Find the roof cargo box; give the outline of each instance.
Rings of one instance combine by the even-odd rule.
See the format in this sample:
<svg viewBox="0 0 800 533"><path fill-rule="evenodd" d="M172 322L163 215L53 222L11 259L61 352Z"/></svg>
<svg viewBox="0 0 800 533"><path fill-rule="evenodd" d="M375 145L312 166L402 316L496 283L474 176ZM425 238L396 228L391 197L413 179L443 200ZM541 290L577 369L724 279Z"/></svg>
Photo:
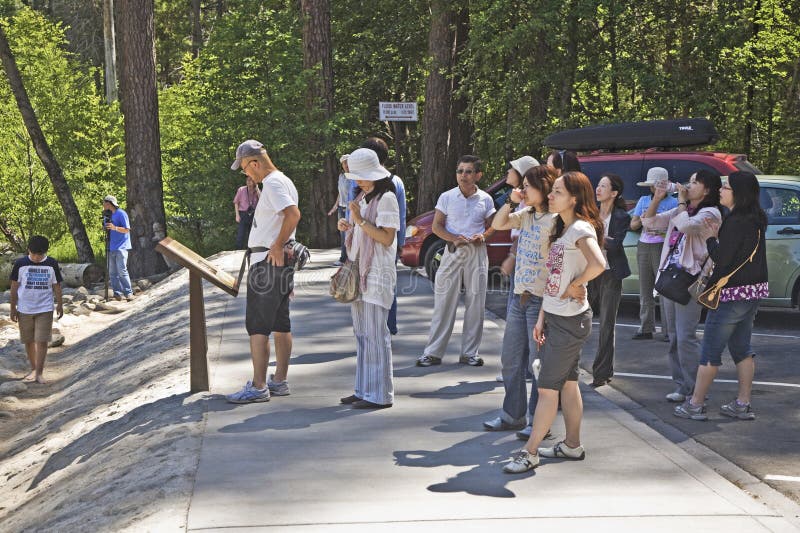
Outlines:
<svg viewBox="0 0 800 533"><path fill-rule="evenodd" d="M714 144L720 137L712 122L704 118L679 119L634 122L600 125L557 132L544 139L543 144L551 148L579 151L640 149L653 148L671 148Z"/></svg>

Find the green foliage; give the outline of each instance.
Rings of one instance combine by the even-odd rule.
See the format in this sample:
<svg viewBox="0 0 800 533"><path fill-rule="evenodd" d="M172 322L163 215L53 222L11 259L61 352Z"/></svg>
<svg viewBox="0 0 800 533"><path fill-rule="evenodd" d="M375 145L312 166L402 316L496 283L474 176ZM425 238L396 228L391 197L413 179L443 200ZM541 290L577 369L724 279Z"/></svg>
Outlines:
<svg viewBox="0 0 800 533"><path fill-rule="evenodd" d="M21 8L6 26L7 35L23 78L27 92L49 145L61 166L96 249L101 247L101 231L99 221L102 197L112 192L123 198L123 155L121 151L122 123L116 109L105 106L95 88L93 70L78 62L65 50L64 29L27 8ZM48 176L34 150L5 76L0 79L0 146L5 147L0 153L0 210L14 231L24 240L36 233L47 235L55 248L63 251L63 256L75 257L74 245Z"/></svg>
<svg viewBox="0 0 800 533"><path fill-rule="evenodd" d="M474 0L467 2L470 18L468 43L455 70L460 79L459 94L467 100L466 118L473 124L473 150L487 162L486 182L500 177L507 161L524 153L543 157L542 139L555 130L601 123L686 116L705 116L713 119L723 138L713 149L747 154L764 172L800 174L800 0L682 0L623 2L616 0ZM165 198L170 233L205 255L233 245L235 230L232 197L245 178L229 169L237 144L248 137L264 142L277 166L294 180L301 195L301 211L310 209L311 179L322 166L323 154L350 152L370 134L389 140L391 164L403 177L410 196L417 190L422 122L388 125L377 120L378 101L417 101L425 114L425 85L429 68L430 2L366 3L347 0L331 2L335 101L333 118L307 112L305 98L313 73L303 69L302 24L297 0L227 0L220 16L215 2L203 2L202 29L205 42L198 58L191 57L190 3L156 0L156 34ZM0 0L0 12L9 17L8 31L37 114L68 179L94 241L99 243L97 198L110 192L123 196L122 124L116 107L105 106L95 88L101 75L68 53L63 28L11 0ZM33 150L4 79L0 88L0 211L22 236L41 231L72 246L48 180ZM314 134L325 140L319 153L310 150L304 142ZM308 233L308 216L301 221L300 234Z"/></svg>
<svg viewBox="0 0 800 533"><path fill-rule="evenodd" d="M302 74L302 48L297 10L288 8L294 3L280 1L264 2L252 0L231 5L227 14L217 25L197 60L185 57L183 82L162 91L160 104L165 201L171 232L204 254L233 247L235 228L232 200L237 187L244 184L244 176L230 170L236 146L243 140L253 138L264 143L276 165L296 180L311 163L301 142L307 126L303 121L305 80Z"/></svg>

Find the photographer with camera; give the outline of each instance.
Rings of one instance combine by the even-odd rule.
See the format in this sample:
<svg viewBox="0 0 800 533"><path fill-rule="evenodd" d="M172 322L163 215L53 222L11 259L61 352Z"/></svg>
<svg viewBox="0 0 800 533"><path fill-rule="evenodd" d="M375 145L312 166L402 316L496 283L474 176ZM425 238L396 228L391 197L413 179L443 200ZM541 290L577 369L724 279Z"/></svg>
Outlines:
<svg viewBox="0 0 800 533"><path fill-rule="evenodd" d="M246 179L246 185L239 187L233 200L235 215L235 219L238 225L236 240L236 249L246 249L256 207L259 200L261 192L255 182L248 176Z"/></svg>
<svg viewBox="0 0 800 533"><path fill-rule="evenodd" d="M124 299L129 301L134 299L130 277L127 268L128 251L132 248L131 243L129 218L126 212L120 208L116 197L108 194L103 200L103 219L104 227L107 232L108 252L108 275L114 295L114 299L120 301Z"/></svg>

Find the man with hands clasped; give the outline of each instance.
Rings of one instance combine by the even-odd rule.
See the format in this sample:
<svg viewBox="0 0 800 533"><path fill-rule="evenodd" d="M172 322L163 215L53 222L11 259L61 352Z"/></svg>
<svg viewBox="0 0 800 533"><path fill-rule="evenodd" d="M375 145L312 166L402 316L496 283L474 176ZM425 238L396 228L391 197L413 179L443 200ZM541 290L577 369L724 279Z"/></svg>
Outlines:
<svg viewBox="0 0 800 533"><path fill-rule="evenodd" d="M434 309L428 341L423 354L417 361L417 366L426 367L440 364L454 325L458 301L462 284L465 288L464 299L465 308L460 363L476 366L483 366L483 359L477 354L482 337L488 276L488 259L485 241L494 231L490 226L496 210L491 196L476 186L482 177L480 158L466 154L459 159L456 172L458 186L443 193L437 201L432 229L435 234L447 243L434 283Z"/></svg>

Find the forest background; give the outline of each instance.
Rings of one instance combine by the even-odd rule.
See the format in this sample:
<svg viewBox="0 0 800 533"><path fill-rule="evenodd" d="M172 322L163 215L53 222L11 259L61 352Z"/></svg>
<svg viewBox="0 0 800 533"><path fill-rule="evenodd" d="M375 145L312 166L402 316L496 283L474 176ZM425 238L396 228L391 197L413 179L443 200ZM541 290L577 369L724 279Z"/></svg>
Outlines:
<svg viewBox="0 0 800 533"><path fill-rule="evenodd" d="M276 164L297 184L303 214L298 237L314 246L336 246L335 220L325 214L335 201L339 158L373 134L386 138L391 148L390 167L405 180L411 215L433 208L437 195L454 184L455 159L465 153L476 153L486 162L484 186L501 177L509 160L524 154L543 157L542 139L556 130L602 123L682 117L709 117L722 135L714 150L744 154L765 173L800 174L800 0L535 0L510 0L365 2L357 0L119 0L112 9L118 33L139 16L152 27L158 109L155 182L137 201L152 206L162 204L168 233L205 256L233 246L235 230L232 199L244 176L229 169L237 144L248 137L262 140ZM126 132L121 104L107 94L103 7L112 0L0 0L0 21L44 135L66 179L98 261L102 259L101 198L114 193L124 206L131 187L131 164L124 151L139 141ZM63 261L79 259L73 234L12 93L8 77L0 77L0 247L16 250L32 234L46 234L54 242L50 253ZM419 123L378 121L378 101L410 101L419 103ZM160 267L142 265L138 276Z"/></svg>

